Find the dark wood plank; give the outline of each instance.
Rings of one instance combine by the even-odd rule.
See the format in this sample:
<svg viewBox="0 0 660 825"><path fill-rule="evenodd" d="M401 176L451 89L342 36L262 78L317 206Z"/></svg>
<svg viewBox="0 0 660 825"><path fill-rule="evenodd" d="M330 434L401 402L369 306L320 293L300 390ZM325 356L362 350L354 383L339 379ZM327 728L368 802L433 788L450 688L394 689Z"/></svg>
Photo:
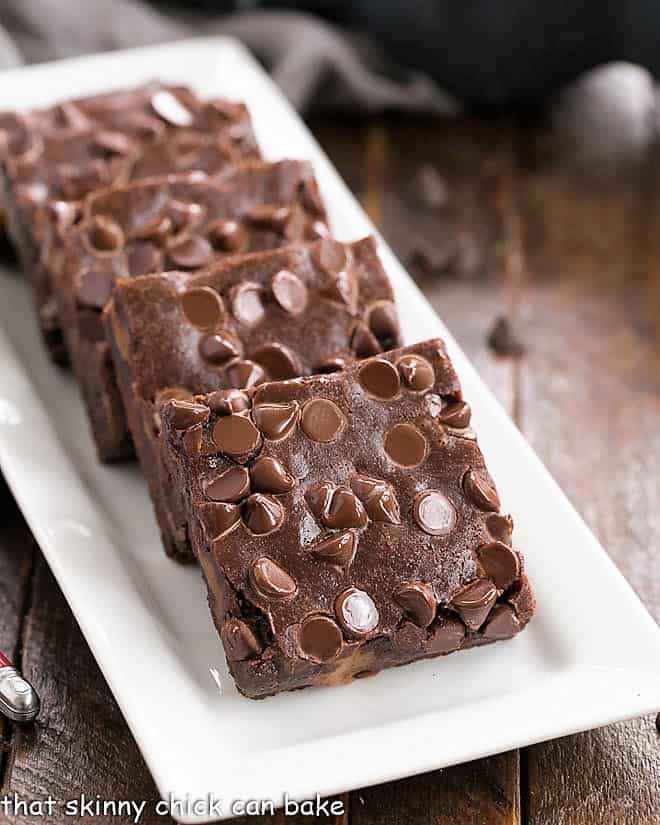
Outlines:
<svg viewBox="0 0 660 825"><path fill-rule="evenodd" d="M656 618L660 618L660 525L658 456L660 452L660 366L658 236L660 194L655 102L650 82L643 74L625 67L622 75L588 79L560 101L551 116L522 128L520 136L520 205L524 256L521 300L529 337L529 354L523 362L521 378L522 425L525 433ZM652 717L532 747L526 754L529 791L527 803L528 821L534 825L592 825L651 825L660 817L660 748Z"/></svg>

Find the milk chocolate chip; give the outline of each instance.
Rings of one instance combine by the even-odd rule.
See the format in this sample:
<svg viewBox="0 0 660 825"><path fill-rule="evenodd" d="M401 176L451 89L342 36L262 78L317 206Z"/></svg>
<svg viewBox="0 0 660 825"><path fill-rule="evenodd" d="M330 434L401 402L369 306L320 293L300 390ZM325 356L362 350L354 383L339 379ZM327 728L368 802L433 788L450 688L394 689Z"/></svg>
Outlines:
<svg viewBox="0 0 660 825"><path fill-rule="evenodd" d="M307 288L300 278L288 270L284 269L278 272L273 276L272 283L272 289L275 299L281 308L286 312L293 315L297 315L303 312L307 304L308 295Z"/></svg>
<svg viewBox="0 0 660 825"><path fill-rule="evenodd" d="M511 515L505 515L495 514L488 517L486 521L486 525L489 532L493 539L503 542L510 545L513 527L513 520Z"/></svg>
<svg viewBox="0 0 660 825"><path fill-rule="evenodd" d="M252 564L249 575L251 585L258 594L267 599L284 599L292 597L297 592L297 585L294 579L279 565L268 557L261 557Z"/></svg>
<svg viewBox="0 0 660 825"><path fill-rule="evenodd" d="M223 331L203 336L199 342L199 352L202 358L211 365L218 366L223 364L232 359L240 357L241 353L241 345L239 340Z"/></svg>
<svg viewBox="0 0 660 825"><path fill-rule="evenodd" d="M497 598L497 591L493 583L487 579L477 579L458 591L452 601L452 605L460 615L466 625L473 630L477 630L484 622Z"/></svg>
<svg viewBox="0 0 660 825"><path fill-rule="evenodd" d="M446 536L453 530L456 524L457 516L455 508L451 502L444 494L437 490L428 490L417 494L414 500L413 509L414 518L423 531L433 536Z"/></svg>
<svg viewBox="0 0 660 825"><path fill-rule="evenodd" d="M203 267L213 259L213 248L206 238L199 236L192 236L181 241L168 249L168 255L175 265L183 269L195 269Z"/></svg>
<svg viewBox="0 0 660 825"><path fill-rule="evenodd" d="M393 303L389 301L379 301L372 305L369 309L367 317L369 328L379 341L386 351L395 347L399 340L399 327L397 311Z"/></svg>
<svg viewBox="0 0 660 825"><path fill-rule="evenodd" d="M479 547L477 554L480 562L486 574L501 591L507 588L520 576L520 562L518 554L507 545L499 541L495 541Z"/></svg>
<svg viewBox="0 0 660 825"><path fill-rule="evenodd" d="M358 358L365 358L373 356L381 352L382 349L378 341L366 326L361 322L357 322L352 333L350 347Z"/></svg>
<svg viewBox="0 0 660 825"><path fill-rule="evenodd" d="M413 467L418 465L425 459L427 444L424 435L412 425L407 423L403 423L393 426L385 437L384 448L387 455L394 463L404 467Z"/></svg>
<svg viewBox="0 0 660 825"><path fill-rule="evenodd" d="M366 592L354 587L349 587L337 596L335 603L335 612L340 624L348 635L355 638L365 637L377 627L379 619L378 611L372 599Z"/></svg>
<svg viewBox="0 0 660 825"><path fill-rule="evenodd" d="M302 429L309 438L317 442L326 443L332 442L338 438L346 426L346 420L342 412L336 404L330 400L321 398L308 401L303 408L301 422Z"/></svg>
<svg viewBox="0 0 660 825"><path fill-rule="evenodd" d="M204 422L209 418L209 409L206 405L180 399L174 399L169 402L171 421L173 427L178 430L182 430Z"/></svg>
<svg viewBox="0 0 660 825"><path fill-rule="evenodd" d="M289 474L280 462L274 457L262 455L255 460L250 469L250 475L252 482L253 489L260 492L278 495L284 494L291 491L295 484L293 477Z"/></svg>
<svg viewBox="0 0 660 825"><path fill-rule="evenodd" d="M290 434L298 421L299 409L296 403L265 403L254 406L253 415L255 423L266 439L278 441Z"/></svg>
<svg viewBox="0 0 660 825"><path fill-rule="evenodd" d="M328 564L341 570L347 570L353 562L358 546L358 535L349 530L333 535L310 548L310 553L316 558Z"/></svg>
<svg viewBox="0 0 660 825"><path fill-rule="evenodd" d="M181 294L181 306L184 314L188 321L195 326L202 329L212 329L224 318L224 307L220 295L209 286L190 288Z"/></svg>
<svg viewBox="0 0 660 825"><path fill-rule="evenodd" d="M250 402L246 395L238 389L231 389L227 390L218 390L207 396L207 402L210 409L217 414L224 415L246 411L250 409Z"/></svg>
<svg viewBox="0 0 660 825"><path fill-rule="evenodd" d="M136 241L131 247L127 254L127 263L129 272L132 278L145 274L160 271L162 264L162 256L160 250L152 243L148 241Z"/></svg>
<svg viewBox="0 0 660 825"><path fill-rule="evenodd" d="M233 414L219 419L214 426L212 436L214 442L220 451L240 461L244 460L254 453L260 445L261 437L259 432L250 419L243 415Z"/></svg>
<svg viewBox="0 0 660 825"><path fill-rule="evenodd" d="M238 526L240 522L240 508L235 504L223 502L206 503L198 508L207 538L212 541L225 535Z"/></svg>
<svg viewBox="0 0 660 825"><path fill-rule="evenodd" d="M361 502L352 491L344 488L336 488L333 493L329 505L322 518L324 525L331 529L364 528L367 524L367 514Z"/></svg>
<svg viewBox="0 0 660 825"><path fill-rule="evenodd" d="M520 631L520 623L514 611L509 605L501 604L495 606L482 632L485 637L492 640L500 640L510 638Z"/></svg>
<svg viewBox="0 0 660 825"><path fill-rule="evenodd" d="M471 410L468 404L462 401L453 401L443 407L437 418L439 422L449 427L460 429L468 427L471 419Z"/></svg>
<svg viewBox="0 0 660 825"><path fill-rule="evenodd" d="M493 482L486 470L477 470L470 468L465 474L463 478L463 489L467 497L474 505L483 510L490 511L495 511L499 510L500 504L499 498Z"/></svg>
<svg viewBox="0 0 660 825"><path fill-rule="evenodd" d="M416 625L426 628L434 620L437 603L432 588L428 584L421 582L411 582L400 585L393 594L394 599L403 609Z"/></svg>
<svg viewBox="0 0 660 825"><path fill-rule="evenodd" d="M306 617L301 623L299 631L299 645L304 656L320 663L331 661L341 652L343 645L343 637L340 629L334 620L324 615L312 615Z"/></svg>
<svg viewBox="0 0 660 825"><path fill-rule="evenodd" d="M233 502L238 502L250 494L250 476L246 468L241 466L231 466L206 486L206 495L211 499L216 501Z"/></svg>
<svg viewBox="0 0 660 825"><path fill-rule="evenodd" d="M110 272L101 270L91 269L81 275L79 284L77 290L77 299L80 305L102 310L111 297L114 285L114 278Z"/></svg>
<svg viewBox="0 0 660 825"><path fill-rule="evenodd" d="M311 256L313 261L318 268L330 276L334 277L344 269L348 261L344 247L339 242L329 239L324 239L315 244L312 250Z"/></svg>
<svg viewBox="0 0 660 825"><path fill-rule="evenodd" d="M243 248L246 240L246 233L241 224L234 220L229 219L227 220L220 219L207 228L207 233L210 241L213 246L220 251L227 252L237 252Z"/></svg>
<svg viewBox="0 0 660 825"><path fill-rule="evenodd" d="M387 400L393 398L399 393L400 386L399 373L392 363L384 359L374 359L366 362L359 370L358 379L362 387L371 395L382 400Z"/></svg>
<svg viewBox="0 0 660 825"><path fill-rule="evenodd" d="M239 389L255 386L264 381L266 377L264 370L260 365L250 360L238 360L230 363L225 370L225 381L231 387Z"/></svg>
<svg viewBox="0 0 660 825"><path fill-rule="evenodd" d="M311 511L318 520L323 522L328 512L335 487L331 482L326 481L317 483L309 487L305 494L305 499Z"/></svg>
<svg viewBox="0 0 660 825"><path fill-rule="evenodd" d="M246 500L243 519L246 525L254 534L266 535L278 530L284 520L284 512L280 503L276 500L260 493L254 493Z"/></svg>
<svg viewBox="0 0 660 825"><path fill-rule="evenodd" d="M109 218L102 216L95 216L86 234L88 244L92 251L98 253L113 253L120 249L124 244L124 234L121 228L116 222Z"/></svg>
<svg viewBox="0 0 660 825"><path fill-rule="evenodd" d="M400 524L400 511L398 502L392 486L385 482L365 476L359 475L351 478L351 487L358 497L364 504L367 514L372 521L394 524Z"/></svg>
<svg viewBox="0 0 660 825"><path fill-rule="evenodd" d="M429 362L421 356L415 355L407 355L400 359L397 365L402 378L406 386L410 389L416 392L422 392L431 388L435 381L435 376L433 368Z"/></svg>
<svg viewBox="0 0 660 825"><path fill-rule="evenodd" d="M432 627L426 644L427 651L432 654L445 654L453 652L459 649L464 639L466 632L465 627L460 620L447 617L443 617L437 624Z"/></svg>
<svg viewBox="0 0 660 825"><path fill-rule="evenodd" d="M253 359L263 366L271 380L285 380L299 376L302 370L299 359L291 350L279 343L273 343L262 346L253 353Z"/></svg>
<svg viewBox="0 0 660 825"><path fill-rule="evenodd" d="M235 317L239 322L248 326L256 325L263 317L265 312L261 296L261 291L258 285L250 283L246 283L239 286L234 293L232 303L232 310Z"/></svg>
<svg viewBox="0 0 660 825"><path fill-rule="evenodd" d="M230 618L223 624L220 635L228 661L240 661L258 656L262 649L253 632L249 626L244 622L235 618Z"/></svg>

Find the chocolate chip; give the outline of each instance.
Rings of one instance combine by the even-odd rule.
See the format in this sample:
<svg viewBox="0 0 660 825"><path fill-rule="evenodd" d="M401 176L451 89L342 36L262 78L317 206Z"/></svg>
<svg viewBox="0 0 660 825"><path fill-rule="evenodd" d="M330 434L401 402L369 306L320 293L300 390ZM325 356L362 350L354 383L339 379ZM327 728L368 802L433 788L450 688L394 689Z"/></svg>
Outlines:
<svg viewBox="0 0 660 825"><path fill-rule="evenodd" d="M342 244L331 239L324 239L313 245L311 255L313 263L321 270L332 277L343 271L348 262L346 252Z"/></svg>
<svg viewBox="0 0 660 825"><path fill-rule="evenodd" d="M308 212L314 215L322 216L325 211L316 180L312 178L308 178L302 181L301 187L302 201L305 208Z"/></svg>
<svg viewBox="0 0 660 825"><path fill-rule="evenodd" d="M279 343L273 343L262 346L253 352L253 359L263 366L271 380L286 380L299 376L302 370L299 359L291 350Z"/></svg>
<svg viewBox="0 0 660 825"><path fill-rule="evenodd" d="M467 497L474 505L483 510L492 511L498 511L500 506L499 496L491 479L486 470L476 470L471 468L464 474L462 486Z"/></svg>
<svg viewBox="0 0 660 825"><path fill-rule="evenodd" d="M209 483L206 487L206 493L207 497L215 501L232 502L239 502L250 494L250 476L246 468L234 465L230 467Z"/></svg>
<svg viewBox="0 0 660 825"><path fill-rule="evenodd" d="M184 230L188 233L192 228L200 223L205 213L205 208L200 204L175 200L170 200L168 204L168 215L171 225L169 234L176 235L182 235Z"/></svg>
<svg viewBox="0 0 660 825"><path fill-rule="evenodd" d="M298 636L300 648L304 656L320 663L328 662L337 657L343 648L343 638L340 628L330 617L322 615L312 615L305 618L301 623Z"/></svg>
<svg viewBox="0 0 660 825"><path fill-rule="evenodd" d="M94 136L93 141L94 147L105 157L114 155L121 156L129 155L133 151L134 145L127 135L121 132L115 132L107 130L101 130Z"/></svg>
<svg viewBox="0 0 660 825"><path fill-rule="evenodd" d="M220 502L217 503L213 502L199 506L198 511L201 517L205 532L210 541L225 535L237 527L240 522L240 508L235 504Z"/></svg>
<svg viewBox="0 0 660 825"><path fill-rule="evenodd" d="M447 617L443 617L437 624L432 626L426 645L426 650L433 655L450 653L460 648L465 636L465 627L460 620Z"/></svg>
<svg viewBox="0 0 660 825"><path fill-rule="evenodd" d="M469 629L476 630L483 624L497 598L497 591L494 585L490 580L481 578L475 580L460 590L453 598L452 605Z"/></svg>
<svg viewBox="0 0 660 825"><path fill-rule="evenodd" d="M77 289L77 301L83 306L91 307L99 309L103 309L111 297L114 285L114 279L112 273L106 270L98 270L92 269L82 274L80 278L80 282Z"/></svg>
<svg viewBox="0 0 660 825"><path fill-rule="evenodd" d="M392 486L385 482L365 476L359 475L351 478L351 488L363 503L369 518L376 522L395 524L400 524L400 511L398 502Z"/></svg>
<svg viewBox="0 0 660 825"><path fill-rule="evenodd" d="M186 454L191 457L195 457L199 456L201 452L203 428L201 424L188 428L183 435L183 444Z"/></svg>
<svg viewBox="0 0 660 825"><path fill-rule="evenodd" d="M381 346L376 338L362 322L357 322L352 332L350 345L355 354L359 358L367 358L379 354L382 350Z"/></svg>
<svg viewBox="0 0 660 825"><path fill-rule="evenodd" d="M354 559L358 545L358 535L350 530L333 535L311 547L309 551L314 557L325 563L342 570L347 570L351 565Z"/></svg>
<svg viewBox="0 0 660 825"><path fill-rule="evenodd" d="M245 217L252 223L256 225L271 229L280 234L284 234L287 225L292 216L292 212L290 208L285 206L263 205L258 205L249 210Z"/></svg>
<svg viewBox="0 0 660 825"><path fill-rule="evenodd" d="M280 503L276 500L260 493L254 493L245 501L243 519L245 524L252 533L259 535L266 535L278 530L284 520L284 512Z"/></svg>
<svg viewBox="0 0 660 825"><path fill-rule="evenodd" d="M421 627L427 627L434 619L437 605L436 598L430 585L422 582L410 582L401 585L394 591L393 598L415 624Z"/></svg>
<svg viewBox="0 0 660 825"><path fill-rule="evenodd" d="M328 443L337 439L343 431L346 425L346 419L339 407L333 402L327 399L313 399L305 404L302 412L301 425L304 432L312 440L323 443Z"/></svg>
<svg viewBox="0 0 660 825"><path fill-rule="evenodd" d="M244 393L237 389L231 389L229 390L218 390L207 396L206 400L210 409L217 414L224 415L228 415L232 413L237 413L249 410L250 406L250 401Z"/></svg>
<svg viewBox="0 0 660 825"><path fill-rule="evenodd" d="M271 286L275 300L283 310L293 315L297 315L303 312L307 304L308 295L307 288L300 278L288 270L282 269L273 276Z"/></svg>
<svg viewBox="0 0 660 825"><path fill-rule="evenodd" d="M417 494L414 500L413 513L415 519L422 530L430 535L439 536L446 536L454 529L457 519L456 509L449 499L438 490L427 490Z"/></svg>
<svg viewBox="0 0 660 825"><path fill-rule="evenodd" d="M471 410L469 405L465 401L450 401L442 410L436 418L439 422L451 428L462 429L469 426L471 418Z"/></svg>
<svg viewBox="0 0 660 825"><path fill-rule="evenodd" d="M482 632L485 638L493 640L501 640L510 638L519 632L521 628L520 623L513 609L509 605L500 604L495 606Z"/></svg>
<svg viewBox="0 0 660 825"><path fill-rule="evenodd" d="M497 355L501 356L520 357L525 354L525 346L522 340L519 336L508 318L502 316L497 319L488 337L488 343L491 348Z"/></svg>
<svg viewBox="0 0 660 825"><path fill-rule="evenodd" d="M232 414L219 419L213 427L212 437L215 444L221 452L238 460L244 460L255 452L259 446L261 441L260 433L249 418L242 415Z"/></svg>
<svg viewBox="0 0 660 825"><path fill-rule="evenodd" d="M389 301L380 301L373 304L369 309L367 315L367 320L370 330L374 334L381 344L384 350L388 350L394 348L399 343L399 324L397 311L393 303Z"/></svg>
<svg viewBox="0 0 660 825"><path fill-rule="evenodd" d="M170 421L173 427L178 430L182 430L204 422L209 418L209 409L206 405L180 399L174 399L169 402L169 413Z"/></svg>
<svg viewBox="0 0 660 825"><path fill-rule="evenodd" d="M308 240L315 241L321 239L327 239L331 238L331 232L327 224L322 221L317 220L309 223L305 235Z"/></svg>
<svg viewBox="0 0 660 825"><path fill-rule="evenodd" d="M499 541L495 541L478 548L477 554L480 562L486 574L495 584L499 589L504 590L510 586L520 576L520 560L518 554L505 543Z"/></svg>
<svg viewBox="0 0 660 825"><path fill-rule="evenodd" d="M350 269L345 269L333 276L332 279L323 290L322 294L331 300L346 306L351 314L356 314L359 298L359 285L357 279L354 274Z"/></svg>
<svg viewBox="0 0 660 825"><path fill-rule="evenodd" d="M261 291L258 285L250 283L239 285L234 293L232 303L232 310L235 317L240 323L251 326L257 324L263 317L265 312L261 296Z"/></svg>
<svg viewBox="0 0 660 825"><path fill-rule="evenodd" d="M152 243L148 241L138 241L132 244L127 256L127 263L129 272L132 278L149 273L160 271L162 264L162 256L160 250Z"/></svg>
<svg viewBox="0 0 660 825"><path fill-rule="evenodd" d="M434 385L435 379L435 375L432 365L424 358L417 355L406 355L400 359L397 365L402 378L406 386L410 389L416 392L422 392L428 390Z"/></svg>
<svg viewBox="0 0 660 825"><path fill-rule="evenodd" d="M385 437L384 448L387 455L394 463L404 467L413 467L419 465L424 459L426 455L427 443L423 434L412 425L407 423L401 423L391 428Z"/></svg>
<svg viewBox="0 0 660 825"><path fill-rule="evenodd" d="M313 370L314 373L319 374L324 374L337 372L345 370L350 362L345 357L341 356L333 356L324 361Z"/></svg>
<svg viewBox="0 0 660 825"><path fill-rule="evenodd" d="M262 649L261 645L257 640L251 628L244 622L235 618L230 618L223 624L220 634L226 656L229 661L241 661L258 656Z"/></svg>
<svg viewBox="0 0 660 825"><path fill-rule="evenodd" d="M358 379L362 387L371 395L382 400L387 400L393 398L399 393L400 387L399 373L392 363L383 359L375 359L365 362L358 372Z"/></svg>
<svg viewBox="0 0 660 825"><path fill-rule="evenodd" d="M204 360L213 365L221 365L234 358L240 357L241 353L241 344L237 339L225 332L218 332L209 334L202 337L199 342L199 353Z"/></svg>
<svg viewBox="0 0 660 825"><path fill-rule="evenodd" d="M265 373L261 366L253 361L249 360L238 360L229 364L225 371L225 381L231 387L239 389L255 386L264 381L266 377Z"/></svg>
<svg viewBox="0 0 660 825"><path fill-rule="evenodd" d="M305 493L305 499L311 511L317 519L322 522L325 518L329 509L330 503L335 487L331 482L323 481L310 486Z"/></svg>
<svg viewBox="0 0 660 825"><path fill-rule="evenodd" d="M181 241L168 249L168 255L175 265L184 269L195 269L200 268L210 263L213 258L213 248L206 238L199 236L192 236Z"/></svg>
<svg viewBox="0 0 660 825"><path fill-rule="evenodd" d="M274 457L262 455L255 460L250 469L250 474L253 490L260 492L281 495L291 491L295 484L294 478L290 475L279 461Z"/></svg>
<svg viewBox="0 0 660 825"><path fill-rule="evenodd" d="M109 218L101 216L96 216L87 230L86 235L87 241L93 252L98 253L113 253L119 250L124 244L124 235L120 226L114 221Z"/></svg>
<svg viewBox="0 0 660 825"><path fill-rule="evenodd" d="M249 575L251 585L257 593L267 599L283 599L292 597L297 592L297 585L294 579L277 563L267 557L261 557L252 564Z"/></svg>
<svg viewBox="0 0 660 825"><path fill-rule="evenodd" d="M294 403L265 403L254 406L253 415L255 423L266 439L278 441L290 434L298 421L299 411L298 405Z"/></svg>
<svg viewBox="0 0 660 825"><path fill-rule="evenodd" d="M180 299L183 312L189 322L200 329L210 329L216 326L223 318L225 313L223 303L219 294L209 286L191 288L183 292Z"/></svg>
<svg viewBox="0 0 660 825"><path fill-rule="evenodd" d="M220 219L211 224L207 229L207 235L214 248L224 252L237 252L242 249L245 245L247 237L246 232L242 225L235 220L227 219Z"/></svg>
<svg viewBox="0 0 660 825"><path fill-rule="evenodd" d="M332 495L329 506L323 516L323 521L326 526L331 529L360 528L366 527L368 521L366 512L361 502L353 492L345 488L336 488Z"/></svg>
<svg viewBox="0 0 660 825"><path fill-rule="evenodd" d="M371 597L365 592L354 587L349 587L337 596L335 603L335 612L340 624L347 634L355 638L365 637L377 627L379 619L378 611Z"/></svg>
<svg viewBox="0 0 660 825"><path fill-rule="evenodd" d="M509 515L505 515L495 514L488 517L486 521L486 525L489 533L494 539L510 545L513 527L513 518Z"/></svg>
<svg viewBox="0 0 660 825"><path fill-rule="evenodd" d="M158 90L151 98L151 105L154 110L162 119L175 126L182 127L191 126L194 121L192 113L182 105L180 101L172 94L166 90Z"/></svg>

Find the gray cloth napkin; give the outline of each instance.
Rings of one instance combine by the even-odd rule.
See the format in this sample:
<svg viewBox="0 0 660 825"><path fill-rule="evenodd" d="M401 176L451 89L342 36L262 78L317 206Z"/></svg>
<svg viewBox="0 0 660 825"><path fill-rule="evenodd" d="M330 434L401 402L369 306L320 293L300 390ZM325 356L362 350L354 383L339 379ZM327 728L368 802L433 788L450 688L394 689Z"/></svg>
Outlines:
<svg viewBox="0 0 660 825"><path fill-rule="evenodd" d="M407 71L398 66L366 38L353 35L312 16L296 12L248 10L218 17L169 16L138 0L3 0L0 4L0 68L88 53L170 41L199 34L223 34L237 37L256 54L297 109L305 114L327 111L361 113L371 113L389 110L433 114L452 114L459 110L458 102L422 74Z"/></svg>

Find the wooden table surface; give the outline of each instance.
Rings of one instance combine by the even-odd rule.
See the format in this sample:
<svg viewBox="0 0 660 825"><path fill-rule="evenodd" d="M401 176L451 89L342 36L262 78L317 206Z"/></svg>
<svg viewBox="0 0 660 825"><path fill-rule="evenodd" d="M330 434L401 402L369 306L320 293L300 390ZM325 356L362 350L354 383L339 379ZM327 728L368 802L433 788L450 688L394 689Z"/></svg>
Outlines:
<svg viewBox="0 0 660 825"><path fill-rule="evenodd" d="M660 619L660 115L655 91L646 73L622 66L588 77L541 110L503 119L324 121L311 124L322 144L486 380L553 473L656 619ZM51 794L63 800L84 793L106 799L157 800L157 792L133 740L65 602L10 495L0 481L0 648L12 655L42 694L45 706L37 724L27 730L4 724L0 772L2 790L28 800ZM444 825L648 825L660 823L660 735L651 716L398 782L347 794L344 819L358 825L380 822ZM487 343L488 332L498 316L507 316L521 332L528 352L520 359L494 356ZM425 163L433 166L446 185L447 204L432 209L422 204L414 181ZM23 815L6 820L1 821L41 824L45 820ZM142 823L170 821L151 814ZM72 822L60 813L47 822Z"/></svg>

